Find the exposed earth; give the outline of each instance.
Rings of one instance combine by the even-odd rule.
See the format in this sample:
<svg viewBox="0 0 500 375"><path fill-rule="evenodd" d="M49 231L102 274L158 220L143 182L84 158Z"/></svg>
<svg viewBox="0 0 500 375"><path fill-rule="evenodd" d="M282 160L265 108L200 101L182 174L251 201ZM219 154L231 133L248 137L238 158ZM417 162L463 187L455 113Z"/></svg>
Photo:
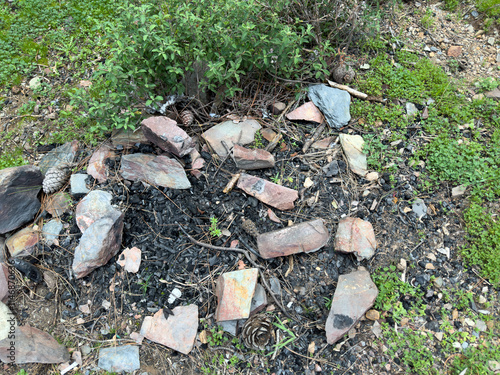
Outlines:
<svg viewBox="0 0 500 375"><path fill-rule="evenodd" d="M236 188L227 193L222 192L233 176L239 171L231 157L222 158L207 149L200 152L205 164L199 177L187 173L192 188L184 190L163 188L124 180L119 174L121 157L137 152L159 154L161 150L149 143L127 145L112 143L116 157L107 162L110 178L103 184L89 177L88 188L109 191L113 196L112 203L125 213L121 250L138 246L142 251L142 266L136 275L129 274L116 264L117 256L82 279L76 279L70 274L74 250L81 237L74 212L63 214L64 234L51 246L40 244L32 261L42 273L49 273L55 282L49 286L46 281L35 283L17 272L18 293L14 303L9 305L21 325L28 324L51 334L72 351L83 352L83 365L77 370L82 374L97 372L98 348L115 344L134 343L129 334L139 331L144 317L153 315L158 309L197 304L200 322L194 348L187 356L148 340L143 340L140 350L141 368L136 374L365 374L391 374L420 373L403 361L405 347L391 352L391 338L381 332L380 326L386 323L396 331L412 330L430 338L423 344L414 341L414 351L430 351L436 373L450 373L453 360L460 352L450 356L441 352L439 334L443 320L448 319L454 330L491 338L492 347L499 362L498 322L499 310L498 291L473 267L465 268L458 251L464 243L463 211L467 205L466 195L452 196L452 186L444 184L432 194L414 194L425 166L412 164L412 144L422 144L430 140L417 135L419 116L408 130L408 141L391 145L400 152L399 173L395 178L386 173L371 181L352 173L339 145L338 134L368 135L362 120L355 118L340 130L326 128L317 140L332 137L333 146L326 150L312 147L304 153L303 145L314 133L318 125L307 121L289 121L283 114L271 115L268 108L277 102L286 103L288 113L308 101L304 94L297 100L285 82L281 85L257 83L249 79L243 92L219 105L220 117L214 118L196 100L186 104L195 114L194 124L184 129L203 146L202 132L225 120L242 121L253 118L266 128L283 135L272 153L276 161L274 168L250 171L254 175L296 190L300 193L294 209L288 211L272 210L278 220L268 213L270 207ZM273 328L286 338L294 337L286 345L270 346L265 351L249 351L228 333L219 338L214 316L217 305L215 287L218 275L250 265L240 253L219 251L194 245L179 229L179 224L198 241L227 248L236 239L243 248L257 248L255 237L243 230L243 220L253 220L260 234L317 218L324 219L332 239L319 251L269 259L254 258L267 279L276 278L281 286L280 302L287 314L268 296L267 309L282 327ZM387 53L403 48L442 65L452 78L463 79L471 83L467 93L471 100L476 94L472 83L481 77L498 77L499 49L498 29L481 34L481 19L473 16L469 8L466 20L459 20L436 4L431 5L436 20L431 31L422 26L418 3L407 4L385 28L382 35L397 35L402 45L389 45ZM357 270L362 265L373 275L397 270L419 294L402 293L400 304L408 309L418 308L417 299L425 305L424 315L394 321L393 313L377 307L378 316L364 317L335 345L326 344L325 324L339 277ZM360 218L373 224L378 248L371 259L358 261L354 255L336 252L332 242L339 220L347 216ZM35 131L43 135L48 113L24 125L15 138L2 141L2 150L22 145L30 159L35 166L49 149L25 143ZM7 93L10 103L3 108L2 130L16 126L16 110L33 95L26 85ZM2 365L1 374L17 374L22 367L29 374L58 374L57 366L40 364ZM466 319L471 311L489 311L486 331L478 330ZM82 148L73 174L84 173L94 149ZM472 293L475 299L462 305L445 297L449 293L459 294L458 290ZM368 74L361 68L367 58L349 54L347 60L359 75ZM323 169L332 160L338 160L338 174L327 177ZM222 236L211 235L211 217L216 218ZM426 215L419 215L414 203L418 197L426 206ZM270 142L264 137L253 143L254 147L266 147ZM174 287L183 293L172 302L168 301ZM173 115L185 108L185 101L171 107ZM462 49L456 58L448 55L452 45ZM46 214L36 219L39 225L51 216ZM450 69L450 59L457 60L457 69ZM43 195L41 213L49 198ZM191 161L186 157L179 160L189 166ZM478 304L479 295L489 304ZM90 311L82 312L81 305L88 305Z"/></svg>

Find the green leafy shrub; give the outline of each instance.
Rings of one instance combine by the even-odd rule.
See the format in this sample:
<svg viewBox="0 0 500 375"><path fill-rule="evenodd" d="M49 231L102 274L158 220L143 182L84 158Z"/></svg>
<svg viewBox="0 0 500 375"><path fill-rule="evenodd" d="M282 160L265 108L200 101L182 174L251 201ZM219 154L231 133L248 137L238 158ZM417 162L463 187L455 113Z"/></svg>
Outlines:
<svg viewBox="0 0 500 375"><path fill-rule="evenodd" d="M23 159L22 154L22 149L18 148L9 153L5 153L1 155L0 156L0 169L24 165L28 163Z"/></svg>

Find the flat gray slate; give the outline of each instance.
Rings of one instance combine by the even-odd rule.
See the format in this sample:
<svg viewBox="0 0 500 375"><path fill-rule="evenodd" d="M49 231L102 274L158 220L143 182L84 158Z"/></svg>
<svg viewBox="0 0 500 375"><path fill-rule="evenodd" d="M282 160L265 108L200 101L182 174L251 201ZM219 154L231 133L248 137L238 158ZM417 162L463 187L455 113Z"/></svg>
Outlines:
<svg viewBox="0 0 500 375"><path fill-rule="evenodd" d="M325 117L330 127L338 129L348 124L351 118L350 113L350 94L346 91L334 88L322 84L318 85L309 86L309 91L308 95L310 100L318 107Z"/></svg>
<svg viewBox="0 0 500 375"><path fill-rule="evenodd" d="M99 356L98 366L102 369L109 372L131 372L140 369L139 351L139 347L132 345L123 345L125 346L111 347L100 349Z"/></svg>

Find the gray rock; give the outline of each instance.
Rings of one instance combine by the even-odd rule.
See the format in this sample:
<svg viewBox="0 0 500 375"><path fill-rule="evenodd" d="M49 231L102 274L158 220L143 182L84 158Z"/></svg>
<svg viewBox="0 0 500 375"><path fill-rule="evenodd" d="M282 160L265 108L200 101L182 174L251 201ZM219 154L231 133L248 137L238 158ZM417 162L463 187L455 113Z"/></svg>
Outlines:
<svg viewBox="0 0 500 375"><path fill-rule="evenodd" d="M45 155L41 160L39 164L39 169L44 176L48 169L52 167L59 166L66 163L72 163L74 160L79 148L77 140L72 142L69 142L52 150Z"/></svg>
<svg viewBox="0 0 500 375"><path fill-rule="evenodd" d="M323 172L325 173L326 177L331 177L336 176L339 172L339 168L337 160L333 160L333 161L323 167L322 168Z"/></svg>
<svg viewBox="0 0 500 375"><path fill-rule="evenodd" d="M411 116L415 116L418 114L418 110L414 103L408 102L406 104L406 111L408 116L413 117Z"/></svg>
<svg viewBox="0 0 500 375"><path fill-rule="evenodd" d="M231 320L229 321L222 321L217 323L218 326L221 326L224 331L227 332L232 335L235 336L237 335L237 331L238 325L239 320Z"/></svg>
<svg viewBox="0 0 500 375"><path fill-rule="evenodd" d="M114 208L111 204L112 195L108 192L100 190L94 190L81 200L77 206L75 211L76 221L78 226L82 233L83 233L91 226L94 221L104 217L115 217L121 213L121 212Z"/></svg>
<svg viewBox="0 0 500 375"><path fill-rule="evenodd" d="M269 280L271 291L277 296L281 296L281 286L279 280L275 277L274 276L269 279Z"/></svg>
<svg viewBox="0 0 500 375"><path fill-rule="evenodd" d="M143 154L130 154L122 157L122 162L120 172L123 178L134 181L142 181L153 185L178 189L189 189L191 185L182 166L177 160L169 158L163 155L158 156Z"/></svg>
<svg viewBox="0 0 500 375"><path fill-rule="evenodd" d="M70 178L71 194L73 196L82 196L88 193L89 191L86 184L86 180L88 176L87 174L72 174Z"/></svg>
<svg viewBox="0 0 500 375"><path fill-rule="evenodd" d="M49 246L53 244L54 240L58 239L59 235L63 229L63 225L61 221L56 219L52 219L54 220L51 220L43 226L42 233L43 237L44 237L46 242Z"/></svg>
<svg viewBox="0 0 500 375"><path fill-rule="evenodd" d="M371 279L369 272L362 267L359 270L346 275L339 276L338 284L333 297L331 309L325 325L326 335L328 344L334 344L358 322L361 317L371 308L378 294L378 289Z"/></svg>
<svg viewBox="0 0 500 375"><path fill-rule="evenodd" d="M6 363L14 359L15 364L32 363L59 363L69 361L70 356L66 348L58 343L51 335L28 325L16 327L14 334L15 339L6 338L0 341L0 360ZM11 347L14 347L14 354L13 359L11 356Z"/></svg>
<svg viewBox="0 0 500 375"><path fill-rule="evenodd" d="M257 283L254 295L252 299L250 310L250 315L256 314L257 313L264 309L267 304L267 297L266 292L263 286Z"/></svg>
<svg viewBox="0 0 500 375"><path fill-rule="evenodd" d="M420 199L416 199L412 205L412 209L413 211L416 215L418 219L420 219L424 217L427 213L427 208L423 200L419 198Z"/></svg>
<svg viewBox="0 0 500 375"><path fill-rule="evenodd" d="M231 148L236 144L245 145L253 142L256 131L261 129L261 125L255 120L247 120L242 122L236 123L232 121L227 121L212 127L203 133L202 136L209 144L212 149L221 157L226 157ZM222 142L223 140L227 146L227 151Z"/></svg>
<svg viewBox="0 0 500 375"><path fill-rule="evenodd" d="M17 322L14 315L6 304L0 301L0 341L8 337L9 333L13 332L17 326Z"/></svg>
<svg viewBox="0 0 500 375"><path fill-rule="evenodd" d="M363 177L367 174L367 155L363 152L364 142L363 138L361 136L357 135L340 134L339 138L340 138L341 145L349 165L350 169L355 173Z"/></svg>
<svg viewBox="0 0 500 375"><path fill-rule="evenodd" d="M18 228L32 220L40 208L41 204L37 197L42 185L43 178L39 169L33 166L27 165L23 166L8 168L0 170L0 235L9 232Z"/></svg>
<svg viewBox="0 0 500 375"><path fill-rule="evenodd" d="M334 88L322 84L318 85L310 86L308 95L310 100L319 108L325 117L330 127L337 129L348 124L351 118L350 113L350 94L345 91Z"/></svg>
<svg viewBox="0 0 500 375"><path fill-rule="evenodd" d="M103 348L99 350L99 356L98 367L109 372L131 372L140 369L139 351L139 347L134 345L125 345L116 347Z"/></svg>

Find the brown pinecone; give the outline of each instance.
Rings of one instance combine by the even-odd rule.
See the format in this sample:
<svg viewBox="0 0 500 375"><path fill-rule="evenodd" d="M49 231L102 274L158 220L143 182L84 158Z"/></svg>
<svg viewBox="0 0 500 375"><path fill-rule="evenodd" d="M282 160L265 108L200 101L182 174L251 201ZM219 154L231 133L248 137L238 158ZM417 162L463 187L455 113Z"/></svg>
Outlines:
<svg viewBox="0 0 500 375"><path fill-rule="evenodd" d="M334 68L332 72L332 76L335 82L342 84L346 83L350 83L354 80L355 76L355 72L352 67L344 64L339 64Z"/></svg>
<svg viewBox="0 0 500 375"><path fill-rule="evenodd" d="M271 319L268 315L264 314L258 314L249 318L245 323L242 330L241 337L244 344L247 348L257 350L264 350L269 342L271 338L274 334L272 327Z"/></svg>
<svg viewBox="0 0 500 375"><path fill-rule="evenodd" d="M61 189L68 179L70 174L70 167L67 163L49 168L46 173L42 185L44 193L49 194L53 193Z"/></svg>
<svg viewBox="0 0 500 375"><path fill-rule="evenodd" d="M243 223L242 224L242 229L248 234L254 237L257 237L259 234L259 232L254 222L248 219L242 218Z"/></svg>
<svg viewBox="0 0 500 375"><path fill-rule="evenodd" d="M194 115L192 111L188 110L183 110L180 114L180 116L179 116L184 127L185 125L186 127L192 125L194 121Z"/></svg>

